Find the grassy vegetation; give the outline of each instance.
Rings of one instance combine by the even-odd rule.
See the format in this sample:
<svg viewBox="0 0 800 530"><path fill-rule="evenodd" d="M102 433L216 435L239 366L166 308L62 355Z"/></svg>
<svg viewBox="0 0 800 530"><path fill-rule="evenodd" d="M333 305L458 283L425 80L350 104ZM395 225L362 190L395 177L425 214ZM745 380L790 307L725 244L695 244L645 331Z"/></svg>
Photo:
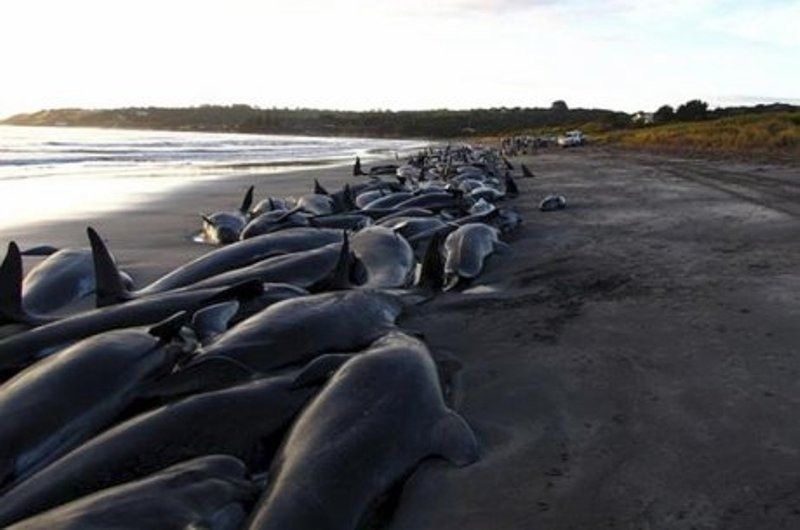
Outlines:
<svg viewBox="0 0 800 530"><path fill-rule="evenodd" d="M603 132L592 138L599 143L631 148L639 148L686 152L730 154L746 154L783 155L793 157L800 157L800 111L740 115L706 121L673 123Z"/></svg>

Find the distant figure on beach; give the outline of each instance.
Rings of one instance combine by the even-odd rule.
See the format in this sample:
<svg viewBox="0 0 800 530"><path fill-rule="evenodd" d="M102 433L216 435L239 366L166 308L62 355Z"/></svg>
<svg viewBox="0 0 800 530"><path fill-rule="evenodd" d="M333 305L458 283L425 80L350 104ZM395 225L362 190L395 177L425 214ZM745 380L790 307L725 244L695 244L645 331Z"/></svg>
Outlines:
<svg viewBox="0 0 800 530"><path fill-rule="evenodd" d="M353 169L353 176L361 176L365 174L361 168L361 164L360 157L357 156L355 162Z"/></svg>

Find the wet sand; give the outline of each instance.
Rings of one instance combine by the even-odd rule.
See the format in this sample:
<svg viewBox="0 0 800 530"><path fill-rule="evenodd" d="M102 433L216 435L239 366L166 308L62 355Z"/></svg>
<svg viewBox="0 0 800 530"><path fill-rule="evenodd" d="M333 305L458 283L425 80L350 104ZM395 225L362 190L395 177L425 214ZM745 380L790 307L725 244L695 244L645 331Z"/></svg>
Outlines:
<svg viewBox="0 0 800 530"><path fill-rule="evenodd" d="M526 223L511 241L512 253L494 257L472 292L447 294L413 310L402 325L422 333L437 356L453 355L463 364L455 379L453 402L475 429L482 444L483 460L462 470L437 460L425 461L401 490L399 506L389 526L394 529L790 528L800 525L800 384L800 171L790 168L615 153L589 148L551 151L525 160L538 177L518 181L522 194L515 202ZM93 224L140 285L209 249L190 241L199 228L198 212L236 207L248 185L256 183L256 198L309 192L315 177L331 187L352 180L349 168L325 169L205 182L132 209L88 219L0 231L0 244L14 237L22 244L85 245L85 224ZM539 213L538 200L551 191L565 194L569 207L561 212Z"/></svg>

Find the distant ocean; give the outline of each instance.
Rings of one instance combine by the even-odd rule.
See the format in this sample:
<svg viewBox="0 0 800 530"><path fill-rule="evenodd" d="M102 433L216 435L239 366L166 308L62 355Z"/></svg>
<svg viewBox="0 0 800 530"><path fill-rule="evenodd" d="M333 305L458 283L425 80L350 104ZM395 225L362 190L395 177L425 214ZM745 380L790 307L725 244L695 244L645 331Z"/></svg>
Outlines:
<svg viewBox="0 0 800 530"><path fill-rule="evenodd" d="M177 132L102 129L89 128L0 126L0 228L68 216L74 218L91 211L108 210L146 199L147 194L183 185L200 178L221 178L227 175L259 174L324 165L350 164L358 154L363 159L392 157L419 149L426 144L418 140L396 140Z"/></svg>

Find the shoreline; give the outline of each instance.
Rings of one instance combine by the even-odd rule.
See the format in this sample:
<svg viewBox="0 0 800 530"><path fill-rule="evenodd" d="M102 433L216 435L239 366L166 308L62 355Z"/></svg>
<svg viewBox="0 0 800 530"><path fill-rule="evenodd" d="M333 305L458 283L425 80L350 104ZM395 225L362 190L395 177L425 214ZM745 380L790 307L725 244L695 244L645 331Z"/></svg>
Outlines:
<svg viewBox="0 0 800 530"><path fill-rule="evenodd" d="M60 248L73 247L89 247L85 227L92 226L107 240L109 247L123 268L130 272L138 285L143 285L174 268L214 248L191 240L201 229L200 214L238 208L246 189L254 184L256 202L267 195L294 195L312 192L314 179L318 179L322 184L338 190L345 181L352 180L350 167L344 164L332 167L292 169L265 174L228 176L196 180L187 179L186 183L162 193L151 193L147 199L109 211L91 212L84 217L42 221L0 228L0 245L4 250L10 241L16 241L22 249L40 245L52 245ZM25 259L26 265L34 260Z"/></svg>

